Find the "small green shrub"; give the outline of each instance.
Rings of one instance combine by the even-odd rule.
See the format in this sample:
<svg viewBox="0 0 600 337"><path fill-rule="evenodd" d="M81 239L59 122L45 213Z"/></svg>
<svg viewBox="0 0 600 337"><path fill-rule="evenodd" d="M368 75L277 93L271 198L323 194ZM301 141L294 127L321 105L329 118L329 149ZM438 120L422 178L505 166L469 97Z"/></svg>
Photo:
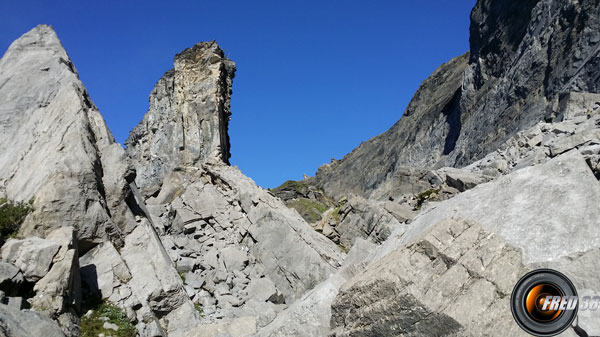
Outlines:
<svg viewBox="0 0 600 337"><path fill-rule="evenodd" d="M84 315L81 319L80 325L81 331L81 337L96 337L102 333L107 336L120 337L135 337L137 333L137 329L130 323L125 314L118 306L108 302L101 302L97 308L92 311L91 315ZM118 327L118 331L104 328L104 323L106 322L114 324Z"/></svg>
<svg viewBox="0 0 600 337"><path fill-rule="evenodd" d="M7 238L15 236L25 218L33 209L33 200L31 200L27 203L21 202L13 202L4 198L0 198L0 246L3 245Z"/></svg>
<svg viewBox="0 0 600 337"><path fill-rule="evenodd" d="M426 200L428 200L434 197L440 192L441 188L437 188L439 189L429 189L418 194L417 197L417 202L416 209L420 209Z"/></svg>
<svg viewBox="0 0 600 337"><path fill-rule="evenodd" d="M203 309L203 307L199 304L195 302L194 304L194 308L200 313L201 317L203 317L204 319L205 315Z"/></svg>
<svg viewBox="0 0 600 337"><path fill-rule="evenodd" d="M185 284L186 282L185 274L181 272L180 271L179 275L183 283Z"/></svg>
<svg viewBox="0 0 600 337"><path fill-rule="evenodd" d="M331 216L336 222L337 223L341 222L340 221L340 211L341 207L339 206L332 211Z"/></svg>

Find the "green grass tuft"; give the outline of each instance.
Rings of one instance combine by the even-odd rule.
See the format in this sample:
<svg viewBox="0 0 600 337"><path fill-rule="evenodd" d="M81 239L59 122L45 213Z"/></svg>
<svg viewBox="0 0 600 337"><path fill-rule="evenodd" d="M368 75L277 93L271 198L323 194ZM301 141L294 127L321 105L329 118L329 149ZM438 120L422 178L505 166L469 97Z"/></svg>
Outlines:
<svg viewBox="0 0 600 337"><path fill-rule="evenodd" d="M194 304L194 308L200 313L201 317L203 317L204 319L205 315L203 309L203 307L199 304L195 302Z"/></svg>
<svg viewBox="0 0 600 337"><path fill-rule="evenodd" d="M130 323L125 314L120 308L113 304L108 302L101 302L97 308L92 311L91 315L81 317L80 328L81 326L81 337L96 337L102 333L106 336L119 337L135 337L137 334L137 329ZM103 326L105 321L117 325L118 330L106 329Z"/></svg>
<svg viewBox="0 0 600 337"><path fill-rule="evenodd" d="M429 189L418 194L417 197L417 203L416 208L419 209L421 208L425 201L431 199L431 198L436 196L441 190L441 188L437 188L439 189Z"/></svg>
<svg viewBox="0 0 600 337"><path fill-rule="evenodd" d="M349 251L349 249L341 244L339 244L337 245L340 250L345 253L348 253Z"/></svg>
<svg viewBox="0 0 600 337"><path fill-rule="evenodd" d="M312 223L316 222L321 219L321 215L329 208L327 206L319 202L313 200L307 199L301 198L303 199L288 200L287 205L297 210L308 222Z"/></svg>

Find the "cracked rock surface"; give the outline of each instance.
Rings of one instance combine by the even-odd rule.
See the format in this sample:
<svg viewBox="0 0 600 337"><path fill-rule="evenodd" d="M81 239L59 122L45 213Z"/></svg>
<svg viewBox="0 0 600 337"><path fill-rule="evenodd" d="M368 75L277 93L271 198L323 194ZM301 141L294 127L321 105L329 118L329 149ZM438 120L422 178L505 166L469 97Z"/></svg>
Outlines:
<svg viewBox="0 0 600 337"><path fill-rule="evenodd" d="M215 41L198 43L175 56L173 68L160 79L149 97L149 110L130 134L125 148L116 143L77 75L76 70L52 28L41 24L14 42L0 61L0 194L0 211L14 202L31 202L32 207L15 238L7 239L0 250L0 336L81 336L81 320L92 316L95 302L105 302L136 329L139 337L340 337L524 335L509 313L508 302L513 285L528 270L542 267L558 269L569 277L582 295L596 295L600 287L596 267L600 254L600 99L598 79L600 6L597 1L540 0L525 1L479 0L472 11L470 51L441 66L419 87L401 120L385 133L364 143L342 160L322 166L314 177L299 182L289 181L273 191L262 189L235 167L229 166L230 144L227 132L235 67ZM579 315L579 323L591 335L600 334L598 312L586 311ZM119 325L105 320L101 325L112 332Z"/></svg>

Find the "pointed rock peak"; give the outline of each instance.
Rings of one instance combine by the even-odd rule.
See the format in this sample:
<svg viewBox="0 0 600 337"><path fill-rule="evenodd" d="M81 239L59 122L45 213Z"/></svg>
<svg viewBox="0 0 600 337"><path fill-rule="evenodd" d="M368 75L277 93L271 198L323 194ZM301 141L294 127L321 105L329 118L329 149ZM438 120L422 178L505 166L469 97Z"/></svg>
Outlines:
<svg viewBox="0 0 600 337"><path fill-rule="evenodd" d="M62 57L68 59L66 52L53 28L48 25L38 25L13 42L8 49L4 58L11 58L11 56L15 56L24 52L45 52L49 55Z"/></svg>
<svg viewBox="0 0 600 337"><path fill-rule="evenodd" d="M51 68L53 70L49 73L56 75L63 72L60 68L65 68L71 73L77 76L77 72L67 53L53 28L48 25L38 25L13 42L9 47L0 61L0 68L9 69L14 72L17 69L21 69L21 72L33 74L30 70L26 70L22 67L48 72ZM73 79L69 76L69 80Z"/></svg>
<svg viewBox="0 0 600 337"><path fill-rule="evenodd" d="M116 158L114 162L123 163L118 157L119 146L115 145L111 134L89 97L55 32L50 26L40 25L23 35L12 44L0 61L0 155L0 194L14 201L33 201L34 211L28 215L20 229L20 235L44 236L54 229L69 224L77 229L80 240L89 241L117 237L118 231L112 220L107 205L107 196L114 190L120 190L105 182L109 179L118 180L119 175L107 161L111 158Z"/></svg>
<svg viewBox="0 0 600 337"><path fill-rule="evenodd" d="M127 151L136 167L137 175L136 183L145 191L154 190L159 187L165 174L179 167L195 166L208 161L215 161L227 164L230 156L228 130L228 123L230 116L230 96L232 92L232 82L235 71L235 63L227 59L224 52L215 41L198 43L176 55L174 59L174 69L167 71L155 86L149 98L150 107L140 124L134 128L126 142Z"/></svg>

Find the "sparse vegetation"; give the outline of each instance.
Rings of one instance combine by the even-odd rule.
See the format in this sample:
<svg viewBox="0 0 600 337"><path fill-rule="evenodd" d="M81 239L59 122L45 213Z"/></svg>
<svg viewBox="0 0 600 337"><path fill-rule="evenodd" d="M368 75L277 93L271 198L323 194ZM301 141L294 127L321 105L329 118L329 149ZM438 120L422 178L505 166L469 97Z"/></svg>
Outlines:
<svg viewBox="0 0 600 337"><path fill-rule="evenodd" d="M297 189L295 190L305 189L309 188L310 185L307 184L299 181L290 180L286 180L283 184L276 188L274 188L279 190L288 189Z"/></svg>
<svg viewBox="0 0 600 337"><path fill-rule="evenodd" d="M92 312L81 317L81 322L80 324L82 337L96 337L100 334L104 334L105 336L122 337L135 337L137 333L137 329L130 323L125 314L120 308L113 304L108 302L101 302ZM114 324L118 327L117 331L110 329L104 328L104 322Z"/></svg>
<svg viewBox="0 0 600 337"><path fill-rule="evenodd" d="M184 284L186 283L185 274L181 272L180 271L179 275Z"/></svg>
<svg viewBox="0 0 600 337"><path fill-rule="evenodd" d="M31 200L27 203L21 202L13 202L5 198L0 198L0 246L2 246L7 239L15 236L25 218L33 209L33 200Z"/></svg>
<svg viewBox="0 0 600 337"><path fill-rule="evenodd" d="M301 199L288 200L287 205L293 208L297 210L308 222L312 223L316 222L321 219L321 215L329 208L320 202L308 199L303 198Z"/></svg>
<svg viewBox="0 0 600 337"><path fill-rule="evenodd" d="M416 209L420 209L424 203L424 202L433 198L440 192L441 188L437 188L439 189L429 189L422 192L417 195L417 200Z"/></svg>
<svg viewBox="0 0 600 337"><path fill-rule="evenodd" d="M338 248L345 253L348 253L349 249L341 244L338 244Z"/></svg>
<svg viewBox="0 0 600 337"><path fill-rule="evenodd" d="M194 304L194 308L200 313L201 317L203 317L204 319L205 315L203 309L203 307L201 305L196 302Z"/></svg>
<svg viewBox="0 0 600 337"><path fill-rule="evenodd" d="M338 206L332 211L331 216L336 222L337 223L341 222L340 221L340 212L341 206Z"/></svg>

